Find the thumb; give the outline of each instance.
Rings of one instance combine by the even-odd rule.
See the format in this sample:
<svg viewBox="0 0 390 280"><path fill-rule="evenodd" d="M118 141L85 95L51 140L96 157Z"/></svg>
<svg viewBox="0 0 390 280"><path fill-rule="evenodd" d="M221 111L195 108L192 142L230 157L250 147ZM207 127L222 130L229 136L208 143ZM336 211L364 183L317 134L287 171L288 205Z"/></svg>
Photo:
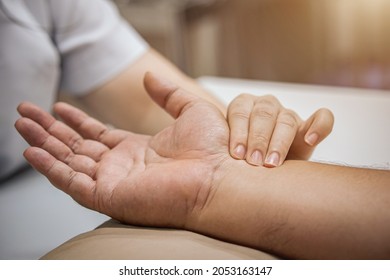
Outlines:
<svg viewBox="0 0 390 280"><path fill-rule="evenodd" d="M184 90L162 77L151 73L152 72L147 72L144 77L144 86L149 95L156 103L173 117L176 119L185 111L189 108L193 106L200 98Z"/></svg>

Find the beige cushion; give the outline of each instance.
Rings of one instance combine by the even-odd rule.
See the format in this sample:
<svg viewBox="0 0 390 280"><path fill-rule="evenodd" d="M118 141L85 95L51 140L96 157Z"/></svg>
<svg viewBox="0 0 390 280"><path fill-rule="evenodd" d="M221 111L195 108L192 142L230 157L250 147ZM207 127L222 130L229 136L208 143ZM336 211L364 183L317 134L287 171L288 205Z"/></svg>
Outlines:
<svg viewBox="0 0 390 280"><path fill-rule="evenodd" d="M192 232L181 230L153 228L139 227L124 225L114 220L110 220L94 230L77 236L58 247L41 258L44 259L107 259L111 260L118 259L155 259L159 260L168 259L178 260L193 259L205 260L210 259L275 259L275 257L263 252L253 249L221 241Z"/></svg>

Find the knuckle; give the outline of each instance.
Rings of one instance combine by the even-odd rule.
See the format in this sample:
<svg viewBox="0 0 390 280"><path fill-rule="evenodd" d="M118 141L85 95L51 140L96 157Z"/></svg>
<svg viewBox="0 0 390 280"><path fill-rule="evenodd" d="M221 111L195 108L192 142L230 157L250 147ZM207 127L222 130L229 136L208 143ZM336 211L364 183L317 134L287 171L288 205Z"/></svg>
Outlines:
<svg viewBox="0 0 390 280"><path fill-rule="evenodd" d="M103 140L107 135L109 133L109 129L107 127L103 127L98 133L97 138L99 141L103 141Z"/></svg>
<svg viewBox="0 0 390 280"><path fill-rule="evenodd" d="M257 99L257 103L267 104L275 107L279 107L280 106L280 102L279 101L275 96L271 95L266 95L262 96Z"/></svg>
<svg viewBox="0 0 390 280"><path fill-rule="evenodd" d="M248 120L250 117L251 112L253 107L253 103L252 99L246 97L251 95L243 94L241 95L231 102L228 108L228 118L231 119L237 119Z"/></svg>
<svg viewBox="0 0 390 280"><path fill-rule="evenodd" d="M253 132L250 136L250 142L251 146L262 147L266 147L270 141L270 138L266 135L264 133L258 132Z"/></svg>
<svg viewBox="0 0 390 280"><path fill-rule="evenodd" d="M64 156L63 162L69 165L71 165L73 160L74 160L75 155L70 151L67 151L67 152Z"/></svg>
<svg viewBox="0 0 390 280"><path fill-rule="evenodd" d="M272 119L276 118L277 112L277 108L271 104L267 102L260 102L262 103L257 103L253 109L252 114L253 114L258 117L268 119Z"/></svg>
<svg viewBox="0 0 390 280"><path fill-rule="evenodd" d="M35 145L41 148L46 150L49 145L50 147L50 143L53 141L54 137L51 135L49 135L49 136L45 138L39 142L35 143L38 145Z"/></svg>
<svg viewBox="0 0 390 280"><path fill-rule="evenodd" d="M275 96L271 95L266 95L265 97L271 102L274 104L279 104L279 101Z"/></svg>
<svg viewBox="0 0 390 280"><path fill-rule="evenodd" d="M293 111L289 110L286 110L280 114L278 118L277 123L280 124L287 126L294 129L297 128L298 124L297 117L295 113Z"/></svg>
<svg viewBox="0 0 390 280"><path fill-rule="evenodd" d="M252 99L253 97L253 95L246 93L242 93L238 95L235 99L236 100L241 100L239 101L244 100Z"/></svg>
<svg viewBox="0 0 390 280"><path fill-rule="evenodd" d="M98 161L99 161L107 151L107 148L99 143L96 147L95 150L96 151L94 156L92 158Z"/></svg>
<svg viewBox="0 0 390 280"><path fill-rule="evenodd" d="M247 113L237 110L232 111L229 115L229 119L237 119L247 121L249 120L249 115Z"/></svg>
<svg viewBox="0 0 390 280"><path fill-rule="evenodd" d="M55 160L50 166L49 165L45 171L45 173L50 175L52 172L53 174L57 163Z"/></svg>
<svg viewBox="0 0 390 280"><path fill-rule="evenodd" d="M165 96L160 106L170 113L174 118L178 118L177 117L182 115L182 113L186 111L189 107L193 105L196 99L197 98L189 98L184 101L181 98L186 95L188 95L186 91L179 87L175 87L171 89L170 89L169 93Z"/></svg>
<svg viewBox="0 0 390 280"><path fill-rule="evenodd" d="M96 180L97 172L97 168L98 170L97 166L99 165L95 164L89 169L89 173L88 175L94 180Z"/></svg>
<svg viewBox="0 0 390 280"><path fill-rule="evenodd" d="M71 149L72 150L76 152L79 150L82 144L82 138L79 136L72 136L70 140L69 141L69 146Z"/></svg>
<svg viewBox="0 0 390 280"><path fill-rule="evenodd" d="M67 189L71 190L71 187L74 185L75 179L77 175L78 174L74 171L72 169L69 173L67 183L66 181L66 185Z"/></svg>
<svg viewBox="0 0 390 280"><path fill-rule="evenodd" d="M253 109L252 113L256 116L267 119L275 119L277 115L279 110L279 106L275 101L273 96L266 96L259 99L258 99Z"/></svg>
<svg viewBox="0 0 390 280"><path fill-rule="evenodd" d="M253 99L251 95L249 94L240 94L240 95L233 99L233 100L229 105L229 109L232 110L239 108L240 109L247 107L250 105L251 107L253 104Z"/></svg>
<svg viewBox="0 0 390 280"><path fill-rule="evenodd" d="M172 88L169 92L164 98L163 103L163 107L165 108L170 105L168 104L173 101L171 100L175 98L173 97L179 94L180 94L180 90L182 90L178 87L173 87L175 88Z"/></svg>

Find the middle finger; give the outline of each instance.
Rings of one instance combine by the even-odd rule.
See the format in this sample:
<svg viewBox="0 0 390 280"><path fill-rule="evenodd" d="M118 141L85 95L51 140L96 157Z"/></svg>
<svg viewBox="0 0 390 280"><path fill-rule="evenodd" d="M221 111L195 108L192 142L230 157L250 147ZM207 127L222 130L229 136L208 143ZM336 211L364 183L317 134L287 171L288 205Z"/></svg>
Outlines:
<svg viewBox="0 0 390 280"><path fill-rule="evenodd" d="M263 163L264 157L266 154L268 147L275 125L277 118L279 112L280 106L275 98L269 96L263 98L254 104L253 110L251 114L249 128L248 145L248 149L246 157L247 162L253 165L262 165Z"/></svg>

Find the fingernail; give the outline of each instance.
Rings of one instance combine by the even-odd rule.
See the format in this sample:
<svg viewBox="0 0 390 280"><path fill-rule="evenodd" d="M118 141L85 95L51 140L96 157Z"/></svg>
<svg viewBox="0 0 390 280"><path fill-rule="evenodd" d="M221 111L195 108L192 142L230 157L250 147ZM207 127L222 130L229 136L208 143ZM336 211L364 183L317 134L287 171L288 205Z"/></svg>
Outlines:
<svg viewBox="0 0 390 280"><path fill-rule="evenodd" d="M256 150L252 153L250 161L250 163L254 165L261 165L262 163L262 155L260 151Z"/></svg>
<svg viewBox="0 0 390 280"><path fill-rule="evenodd" d="M245 152L245 148L244 145L240 144L238 144L235 149L234 152L234 156L238 159L244 159L246 151Z"/></svg>
<svg viewBox="0 0 390 280"><path fill-rule="evenodd" d="M312 133L306 137L305 140L306 143L311 146L314 146L317 142L319 138L319 135L316 133Z"/></svg>
<svg viewBox="0 0 390 280"><path fill-rule="evenodd" d="M265 163L265 165L269 167L275 167L279 165L279 154L277 152L273 152L266 158Z"/></svg>

